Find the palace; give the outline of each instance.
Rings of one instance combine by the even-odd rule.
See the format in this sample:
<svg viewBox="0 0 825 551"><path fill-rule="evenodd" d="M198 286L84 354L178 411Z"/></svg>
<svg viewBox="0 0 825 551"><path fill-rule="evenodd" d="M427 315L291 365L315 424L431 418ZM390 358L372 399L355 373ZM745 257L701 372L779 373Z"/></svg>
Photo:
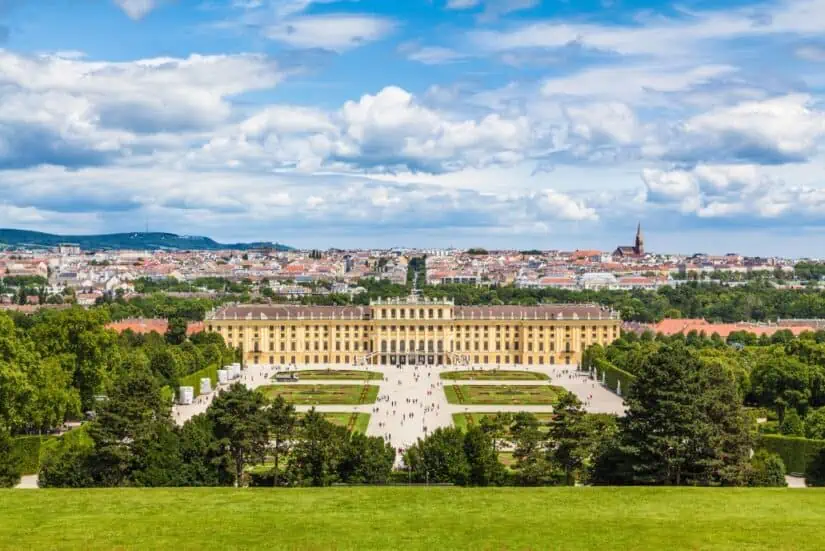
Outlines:
<svg viewBox="0 0 825 551"><path fill-rule="evenodd" d="M228 345L242 348L245 362L259 364L272 364L421 365L518 364L531 365L554 364L578 364L584 349L594 343L606 345L619 337L620 319L618 313L593 304L560 304L533 306L457 306L451 301L412 297L371 301L370 306L326 306L248 305L227 306L207 314L205 330L221 334Z"/></svg>

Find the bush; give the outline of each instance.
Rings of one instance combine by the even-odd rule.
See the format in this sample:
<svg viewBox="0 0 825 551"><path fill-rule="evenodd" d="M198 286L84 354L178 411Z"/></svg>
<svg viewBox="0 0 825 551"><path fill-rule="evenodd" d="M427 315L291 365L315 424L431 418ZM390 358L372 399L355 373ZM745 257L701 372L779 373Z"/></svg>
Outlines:
<svg viewBox="0 0 825 551"><path fill-rule="evenodd" d="M784 418L779 426L779 432L784 435L793 436L803 436L804 432L804 429L802 421L796 409L790 408L785 414Z"/></svg>
<svg viewBox="0 0 825 551"><path fill-rule="evenodd" d="M818 440L779 435L760 435L757 440L756 447L779 455L784 463L788 472L804 474L816 455L825 447L825 440Z"/></svg>
<svg viewBox="0 0 825 551"><path fill-rule="evenodd" d="M806 484L809 486L815 486L820 487L825 486L825 447L816 454L811 462L808 466L808 470L806 474Z"/></svg>
<svg viewBox="0 0 825 551"><path fill-rule="evenodd" d="M42 444L41 451L41 457L38 483L40 487L68 487L77 488L95 486L88 463L94 444L84 426L68 432L58 438L52 438Z"/></svg>
<svg viewBox="0 0 825 551"><path fill-rule="evenodd" d="M751 460L748 478L748 485L752 487L786 487L787 485L785 478L785 466L781 458L777 454L768 452L765 450L759 450Z"/></svg>
<svg viewBox="0 0 825 551"><path fill-rule="evenodd" d="M602 380L603 373L606 386L615 393L619 387L619 382L621 385L621 394L626 395L632 383L636 380L636 376L615 366L608 361L603 359L595 359L594 364L598 381Z"/></svg>
<svg viewBox="0 0 825 551"><path fill-rule="evenodd" d="M14 447L12 440L7 431L0 427L0 488L14 487L20 482L21 475L18 463L13 453Z"/></svg>

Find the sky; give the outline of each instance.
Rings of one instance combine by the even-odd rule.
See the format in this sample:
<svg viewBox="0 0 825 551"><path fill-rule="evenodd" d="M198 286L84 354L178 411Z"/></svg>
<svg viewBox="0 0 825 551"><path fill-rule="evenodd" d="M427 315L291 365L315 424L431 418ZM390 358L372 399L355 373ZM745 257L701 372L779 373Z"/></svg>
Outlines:
<svg viewBox="0 0 825 551"><path fill-rule="evenodd" d="M825 0L682 0L678 3L656 0L0 0L0 226L72 234L145 230L209 236L224 241L273 240L299 247L468 247L608 250L631 242L640 221L649 251L825 257Z"/></svg>

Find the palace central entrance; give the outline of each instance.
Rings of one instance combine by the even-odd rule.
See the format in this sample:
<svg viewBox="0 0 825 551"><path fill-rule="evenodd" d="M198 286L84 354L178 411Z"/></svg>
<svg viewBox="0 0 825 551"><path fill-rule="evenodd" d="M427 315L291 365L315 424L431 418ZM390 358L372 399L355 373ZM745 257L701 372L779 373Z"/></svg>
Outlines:
<svg viewBox="0 0 825 551"><path fill-rule="evenodd" d="M380 363L386 365L445 365L445 359L443 354L428 354L409 353L405 354L382 354L380 357Z"/></svg>

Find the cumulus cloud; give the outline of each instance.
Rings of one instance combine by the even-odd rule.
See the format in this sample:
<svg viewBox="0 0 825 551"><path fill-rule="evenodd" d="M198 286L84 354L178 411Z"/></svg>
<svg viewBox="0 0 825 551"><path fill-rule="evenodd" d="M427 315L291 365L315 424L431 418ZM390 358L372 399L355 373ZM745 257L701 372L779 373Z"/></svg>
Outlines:
<svg viewBox="0 0 825 551"><path fill-rule="evenodd" d="M810 95L793 94L761 101L743 102L734 106L722 107L696 115L684 121L668 141L662 157L680 160L715 160L780 164L805 160L815 153L825 132L825 112L816 109Z"/></svg>
<svg viewBox="0 0 825 551"><path fill-rule="evenodd" d="M825 213L825 189L808 185L792 184L765 172L764 168L754 165L703 165L691 169L653 170L644 170L642 174L647 200L652 204L704 219L722 219L736 222L751 223L754 219L771 220L786 219L789 224L814 221Z"/></svg>
<svg viewBox="0 0 825 551"><path fill-rule="evenodd" d="M186 134L208 130L233 119L232 96L248 91L274 87L283 77L274 63L263 56L253 55L218 56L191 56L185 59L159 58L122 62L93 62L76 55L26 56L0 50L0 161L1 166L20 166L46 163L72 165L95 164L111 158L169 146L175 142L179 147L187 143Z"/></svg>

